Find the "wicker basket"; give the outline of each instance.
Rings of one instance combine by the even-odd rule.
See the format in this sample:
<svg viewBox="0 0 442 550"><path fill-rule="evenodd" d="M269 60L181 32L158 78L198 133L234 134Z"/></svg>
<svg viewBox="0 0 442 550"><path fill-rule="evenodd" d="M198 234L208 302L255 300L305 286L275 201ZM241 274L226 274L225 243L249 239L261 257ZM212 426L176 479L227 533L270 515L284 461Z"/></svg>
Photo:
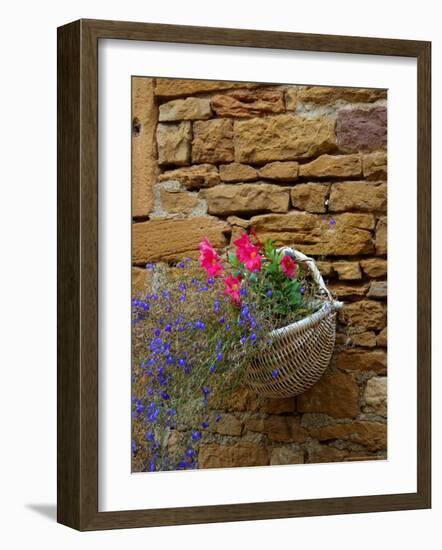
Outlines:
<svg viewBox="0 0 442 550"><path fill-rule="evenodd" d="M273 330L268 336L272 341L272 347L253 358L247 369L245 382L247 386L257 394L265 397L282 398L299 395L309 389L322 375L329 364L334 349L336 329L336 311L342 307L342 303L334 300L326 287L322 277L313 259L295 250L288 248L282 248L286 255L289 255L299 263L307 264L313 279L317 284L323 297L320 307L315 313L288 326Z"/></svg>

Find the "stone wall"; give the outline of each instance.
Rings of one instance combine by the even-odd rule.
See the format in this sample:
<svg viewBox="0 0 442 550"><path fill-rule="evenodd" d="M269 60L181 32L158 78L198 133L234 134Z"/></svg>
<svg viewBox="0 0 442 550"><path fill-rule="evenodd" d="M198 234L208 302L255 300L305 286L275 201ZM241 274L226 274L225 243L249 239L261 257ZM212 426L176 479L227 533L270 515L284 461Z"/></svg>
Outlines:
<svg viewBox="0 0 442 550"><path fill-rule="evenodd" d="M222 414L222 420L213 424L199 450L200 467L242 466L373 459L386 457L387 437L387 305L387 163L386 90L232 83L227 82L133 78L133 292L142 290L148 282L147 262L171 262L187 256L196 257L199 243L205 236L220 250L251 225L262 239L269 237L278 245L289 245L314 257L331 290L346 304L340 313L336 351L327 373L312 389L295 399L261 399L241 389L226 404L212 403L213 415Z"/></svg>

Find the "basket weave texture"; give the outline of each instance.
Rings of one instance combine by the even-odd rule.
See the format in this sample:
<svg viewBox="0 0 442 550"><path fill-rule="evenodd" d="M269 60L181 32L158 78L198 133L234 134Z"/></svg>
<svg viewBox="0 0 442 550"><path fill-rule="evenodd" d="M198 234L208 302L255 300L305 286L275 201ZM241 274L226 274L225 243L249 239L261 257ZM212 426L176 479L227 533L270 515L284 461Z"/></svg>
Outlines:
<svg viewBox="0 0 442 550"><path fill-rule="evenodd" d="M272 342L271 347L253 358L248 366L245 377L246 385L257 394L264 397L283 398L299 395L307 390L317 382L328 366L334 349L336 333L336 311L341 308L343 303L333 300L316 266L314 260L293 249L284 247L283 251L301 263L305 263L309 268L313 277L325 299L320 309L310 316L284 327L272 331L269 336Z"/></svg>

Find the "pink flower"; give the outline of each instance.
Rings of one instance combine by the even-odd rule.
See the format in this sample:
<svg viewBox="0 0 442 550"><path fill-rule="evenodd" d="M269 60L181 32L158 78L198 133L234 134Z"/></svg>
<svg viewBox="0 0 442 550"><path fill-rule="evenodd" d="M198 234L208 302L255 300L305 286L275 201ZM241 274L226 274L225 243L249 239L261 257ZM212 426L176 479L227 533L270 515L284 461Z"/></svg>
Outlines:
<svg viewBox="0 0 442 550"><path fill-rule="evenodd" d="M211 277L221 276L225 270L219 262L219 257L216 251L207 239L204 239L200 244L200 258L199 256L200 265L206 270L207 274Z"/></svg>
<svg viewBox="0 0 442 550"><path fill-rule="evenodd" d="M241 276L235 277L233 275L229 274L224 280L226 287L223 294L229 295L232 301L238 304L241 302L240 296Z"/></svg>
<svg viewBox="0 0 442 550"><path fill-rule="evenodd" d="M237 246L236 255L239 261L244 264L247 269L251 271L259 271L261 268L261 259L260 252L259 248L252 243L248 234L245 233L233 243Z"/></svg>
<svg viewBox="0 0 442 550"><path fill-rule="evenodd" d="M292 258L288 255L284 255L282 259L281 260L281 270L290 278L295 278L296 276L297 269L297 265Z"/></svg>

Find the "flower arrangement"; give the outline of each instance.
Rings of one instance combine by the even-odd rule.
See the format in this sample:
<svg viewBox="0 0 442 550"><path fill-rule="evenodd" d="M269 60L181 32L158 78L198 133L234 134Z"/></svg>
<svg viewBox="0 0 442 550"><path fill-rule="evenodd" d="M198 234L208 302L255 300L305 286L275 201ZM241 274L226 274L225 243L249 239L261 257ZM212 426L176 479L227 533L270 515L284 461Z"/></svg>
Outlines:
<svg viewBox="0 0 442 550"><path fill-rule="evenodd" d="M318 308L316 284L310 280L306 269L288 254L275 248L270 240L261 242L252 229L234 241L234 247L221 257L206 238L201 243L198 263L188 258L172 267L166 277L159 266L147 265L153 272L152 292L144 296L138 296L132 300L133 350L132 406L133 426L132 456L137 471L192 469L198 466L198 444L215 429L222 416L215 409L241 384L250 358L273 345L269 335L273 329L289 324L312 313ZM278 378L278 369L271 375Z"/></svg>

